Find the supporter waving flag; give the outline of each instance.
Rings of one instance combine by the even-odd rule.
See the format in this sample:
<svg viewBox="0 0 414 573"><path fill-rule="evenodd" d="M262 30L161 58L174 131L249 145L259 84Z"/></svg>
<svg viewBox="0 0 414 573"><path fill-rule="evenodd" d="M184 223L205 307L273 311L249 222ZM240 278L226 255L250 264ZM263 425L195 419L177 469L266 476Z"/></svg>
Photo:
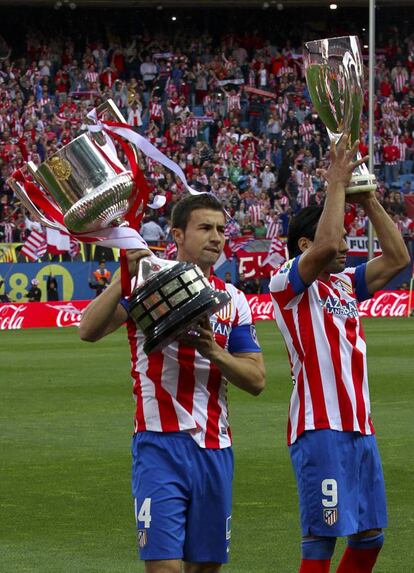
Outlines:
<svg viewBox="0 0 414 573"><path fill-rule="evenodd" d="M45 234L34 229L33 229L28 237L24 243L22 248L21 253L31 261L34 262L43 256L47 251L47 244Z"/></svg>
<svg viewBox="0 0 414 573"><path fill-rule="evenodd" d="M282 241L277 237L274 237L270 245L268 255L263 262L264 267L267 263L274 268L279 266L286 261L286 242Z"/></svg>

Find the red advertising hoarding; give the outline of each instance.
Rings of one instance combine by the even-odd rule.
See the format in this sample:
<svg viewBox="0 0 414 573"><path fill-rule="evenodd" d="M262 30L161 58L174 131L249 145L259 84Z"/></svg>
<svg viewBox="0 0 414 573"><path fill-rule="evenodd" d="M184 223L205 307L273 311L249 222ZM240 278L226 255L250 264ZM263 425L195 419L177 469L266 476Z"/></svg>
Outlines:
<svg viewBox="0 0 414 573"><path fill-rule="evenodd" d="M13 330L26 328L57 327L78 326L83 311L90 301L67 301L69 302L9 303L0 304L0 330ZM359 304L359 312L362 317L404 317L408 315L409 291L378 291L374 297ZM273 307L269 293L262 295L247 295L252 312L255 321L274 319Z"/></svg>

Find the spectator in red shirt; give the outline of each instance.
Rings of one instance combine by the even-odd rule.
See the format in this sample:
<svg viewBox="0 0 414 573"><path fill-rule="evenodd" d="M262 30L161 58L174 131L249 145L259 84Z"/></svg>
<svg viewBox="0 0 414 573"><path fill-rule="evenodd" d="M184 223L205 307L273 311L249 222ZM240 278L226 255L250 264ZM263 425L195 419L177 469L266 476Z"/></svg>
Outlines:
<svg viewBox="0 0 414 573"><path fill-rule="evenodd" d="M399 166L400 152L397 146L393 144L393 140L392 137L388 137L386 142L383 147L382 154L384 163L385 177L386 184L391 187L393 182L397 181L399 174Z"/></svg>

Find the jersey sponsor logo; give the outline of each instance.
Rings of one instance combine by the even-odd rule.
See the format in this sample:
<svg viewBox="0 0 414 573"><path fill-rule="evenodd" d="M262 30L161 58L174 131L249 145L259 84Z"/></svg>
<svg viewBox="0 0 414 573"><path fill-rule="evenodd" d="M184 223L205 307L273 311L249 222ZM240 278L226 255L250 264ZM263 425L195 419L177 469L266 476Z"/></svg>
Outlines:
<svg viewBox="0 0 414 573"><path fill-rule="evenodd" d="M324 521L328 526L332 526L337 522L338 518L338 510L337 508L333 508L331 509L324 509L323 512L323 517Z"/></svg>
<svg viewBox="0 0 414 573"><path fill-rule="evenodd" d="M145 547L147 543L147 533L146 529L138 529L137 532L137 540L139 548L141 548L141 549Z"/></svg>
<svg viewBox="0 0 414 573"><path fill-rule="evenodd" d="M221 322L216 322L212 324L212 329L214 334L224 336L228 338L229 335L231 330L231 326L228 324L224 324Z"/></svg>
<svg viewBox="0 0 414 573"><path fill-rule="evenodd" d="M321 305L329 314L333 314L339 316L353 317L354 318L358 317L358 311L357 302L354 300L346 302L341 302L340 299L332 295L328 295L325 299L318 299Z"/></svg>

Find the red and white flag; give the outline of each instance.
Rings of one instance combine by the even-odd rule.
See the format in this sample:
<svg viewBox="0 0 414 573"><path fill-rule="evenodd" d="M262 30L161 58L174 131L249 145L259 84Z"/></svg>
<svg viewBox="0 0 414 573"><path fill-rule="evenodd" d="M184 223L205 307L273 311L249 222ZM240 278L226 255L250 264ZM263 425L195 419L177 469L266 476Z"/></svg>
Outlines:
<svg viewBox="0 0 414 573"><path fill-rule="evenodd" d="M65 252L69 252L70 248L70 235L62 232L56 229L46 228L46 236L48 252L55 255L57 254L61 254Z"/></svg>
<svg viewBox="0 0 414 573"><path fill-rule="evenodd" d="M79 254L80 250L80 245L79 241L72 236L70 236L70 243L69 250L69 254L71 258L74 258Z"/></svg>
<svg viewBox="0 0 414 573"><path fill-rule="evenodd" d="M255 239L252 237L244 237L237 240L230 239L228 242L228 246L232 254L233 255L237 255L237 253L241 250L245 249L246 246L251 243Z"/></svg>
<svg viewBox="0 0 414 573"><path fill-rule="evenodd" d="M171 243L168 243L165 249L163 254L163 258L167 260L175 260L177 251L177 247L175 243L173 242L169 242Z"/></svg>
<svg viewBox="0 0 414 573"><path fill-rule="evenodd" d="M272 220L267 223L266 238L267 239L274 239L274 238L279 236L280 235L281 225L279 221L276 221Z"/></svg>
<svg viewBox="0 0 414 573"><path fill-rule="evenodd" d="M32 261L36 261L44 255L47 251L47 244L46 239L44 233L33 229L23 245L23 246L20 252Z"/></svg>
<svg viewBox="0 0 414 573"><path fill-rule="evenodd" d="M268 264L274 268L278 267L284 262L285 262L287 258L286 253L286 242L282 241L276 237L274 237L271 243L268 254L267 258L263 262L263 266Z"/></svg>

